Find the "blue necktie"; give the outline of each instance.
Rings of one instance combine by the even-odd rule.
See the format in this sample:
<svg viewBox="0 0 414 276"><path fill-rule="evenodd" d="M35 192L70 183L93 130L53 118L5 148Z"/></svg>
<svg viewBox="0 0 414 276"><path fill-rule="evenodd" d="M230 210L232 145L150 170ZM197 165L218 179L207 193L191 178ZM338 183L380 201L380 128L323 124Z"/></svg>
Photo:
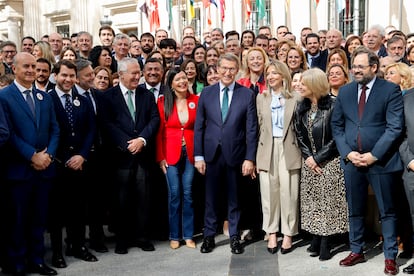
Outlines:
<svg viewBox="0 0 414 276"><path fill-rule="evenodd" d="M33 116L35 116L35 106L34 101L31 95L31 90L26 90L23 92L25 95L25 99L31 111Z"/></svg>
<svg viewBox="0 0 414 276"><path fill-rule="evenodd" d="M224 87L223 92L222 106L221 107L222 121L224 122L226 118L228 111L228 101L229 103L228 92L229 88L228 87Z"/></svg>
<svg viewBox="0 0 414 276"><path fill-rule="evenodd" d="M69 124L71 128L72 133L73 131L73 127L74 123L73 116L73 106L70 98L72 97L68 94L66 94L64 95L65 99L65 108L64 106L67 115Z"/></svg>

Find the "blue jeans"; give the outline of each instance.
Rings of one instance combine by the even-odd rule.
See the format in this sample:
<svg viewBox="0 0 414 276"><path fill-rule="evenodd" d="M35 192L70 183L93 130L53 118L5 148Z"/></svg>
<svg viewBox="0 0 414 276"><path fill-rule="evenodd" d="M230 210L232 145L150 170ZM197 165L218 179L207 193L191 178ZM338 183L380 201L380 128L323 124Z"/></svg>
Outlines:
<svg viewBox="0 0 414 276"><path fill-rule="evenodd" d="M193 219L194 221L194 213L192 203L192 182L194 174L194 167L188 159L185 146L183 145L180 159L177 164L168 166L166 175L168 187L169 205L169 212L170 240L180 240L181 238L185 239L192 239L194 228Z"/></svg>

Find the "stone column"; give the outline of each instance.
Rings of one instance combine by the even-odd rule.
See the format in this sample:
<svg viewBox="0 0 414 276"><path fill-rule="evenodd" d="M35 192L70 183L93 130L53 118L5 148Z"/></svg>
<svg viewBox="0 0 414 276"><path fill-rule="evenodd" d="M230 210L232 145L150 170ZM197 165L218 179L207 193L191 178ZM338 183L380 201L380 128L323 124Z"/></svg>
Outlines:
<svg viewBox="0 0 414 276"><path fill-rule="evenodd" d="M8 17L7 19L8 27L7 25L8 31L8 39L11 41L15 42L17 46L17 50L20 50L21 32L21 27L20 29L21 23L21 17Z"/></svg>

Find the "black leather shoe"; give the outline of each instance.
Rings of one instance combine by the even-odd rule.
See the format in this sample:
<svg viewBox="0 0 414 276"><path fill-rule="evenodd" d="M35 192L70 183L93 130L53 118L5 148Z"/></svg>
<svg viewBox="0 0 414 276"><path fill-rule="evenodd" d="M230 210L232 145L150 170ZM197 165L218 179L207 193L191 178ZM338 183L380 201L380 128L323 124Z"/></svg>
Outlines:
<svg viewBox="0 0 414 276"><path fill-rule="evenodd" d="M57 271L51 268L44 264L35 264L30 266L29 266L27 270L28 273L31 273L43 275L56 275L58 274Z"/></svg>
<svg viewBox="0 0 414 276"><path fill-rule="evenodd" d="M403 269L403 272L407 274L414 274L414 263L408 266Z"/></svg>
<svg viewBox="0 0 414 276"><path fill-rule="evenodd" d="M293 246L291 246L291 247L286 249L282 247L281 248L281 254L287 254L293 251Z"/></svg>
<svg viewBox="0 0 414 276"><path fill-rule="evenodd" d="M6 270L4 269L0 272L4 273L9 274L13 276L24 276L26 275L26 271L23 269L18 269L13 271L9 270Z"/></svg>
<svg viewBox="0 0 414 276"><path fill-rule="evenodd" d="M89 248L99 253L104 253L108 252L108 248L106 247L104 243L100 242L93 242L92 244L91 242Z"/></svg>
<svg viewBox="0 0 414 276"><path fill-rule="evenodd" d="M146 240L142 241L138 241L136 245L144 251L154 251L155 249L154 245L150 242Z"/></svg>
<svg viewBox="0 0 414 276"><path fill-rule="evenodd" d="M78 249L73 249L73 256L78 259L80 259L87 262L95 262L99 260L94 256L94 255L90 253L86 247L83 246Z"/></svg>
<svg viewBox="0 0 414 276"><path fill-rule="evenodd" d="M200 251L202 253L208 253L212 252L215 247L215 241L213 237L205 237L201 246Z"/></svg>
<svg viewBox="0 0 414 276"><path fill-rule="evenodd" d="M413 254L412 255L412 251L405 251L405 250L401 252L398 256L398 258L409 259L411 259Z"/></svg>
<svg viewBox="0 0 414 276"><path fill-rule="evenodd" d="M232 238L231 239L230 245L231 249L231 252L234 254L242 254L244 251L244 249L242 245L241 245L239 240L238 237L234 237Z"/></svg>
<svg viewBox="0 0 414 276"><path fill-rule="evenodd" d="M127 254L128 252L128 250L126 246L120 243L117 243L115 247L114 253L115 252L117 254Z"/></svg>
<svg viewBox="0 0 414 276"><path fill-rule="evenodd" d="M52 258L52 263L51 263L53 267L60 268L66 268L67 266L67 265L64 258L61 253L53 253Z"/></svg>
<svg viewBox="0 0 414 276"><path fill-rule="evenodd" d="M278 248L277 245L276 247L270 248L268 246L267 251L271 254L275 254L277 252Z"/></svg>

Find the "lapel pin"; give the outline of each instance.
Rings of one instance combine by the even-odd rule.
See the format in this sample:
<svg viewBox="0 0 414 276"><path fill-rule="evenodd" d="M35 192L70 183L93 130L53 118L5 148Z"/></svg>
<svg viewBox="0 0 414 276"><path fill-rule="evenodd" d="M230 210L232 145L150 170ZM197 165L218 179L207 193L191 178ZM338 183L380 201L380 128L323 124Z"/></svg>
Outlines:
<svg viewBox="0 0 414 276"><path fill-rule="evenodd" d="M43 101L43 97L41 93L36 93L36 95L37 99L41 101L42 99Z"/></svg>

